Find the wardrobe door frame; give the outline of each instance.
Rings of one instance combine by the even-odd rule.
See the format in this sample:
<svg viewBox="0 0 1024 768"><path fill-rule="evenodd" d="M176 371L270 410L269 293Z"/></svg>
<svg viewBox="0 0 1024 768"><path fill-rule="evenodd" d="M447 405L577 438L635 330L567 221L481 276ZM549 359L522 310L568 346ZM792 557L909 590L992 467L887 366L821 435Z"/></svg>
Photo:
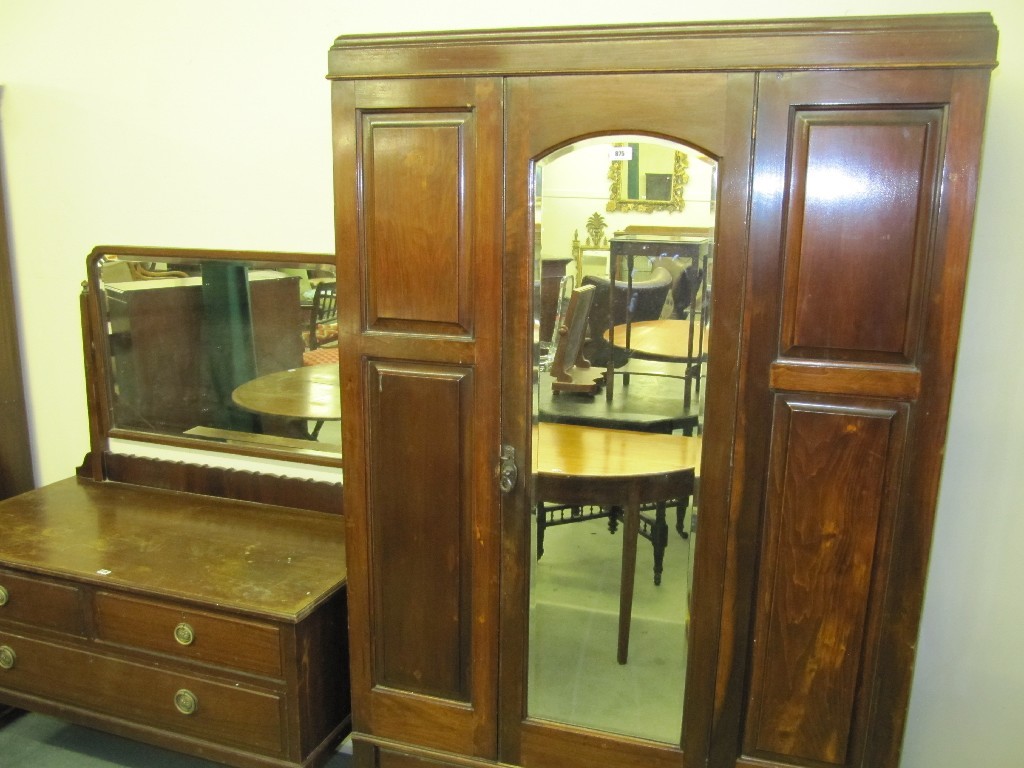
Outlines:
<svg viewBox="0 0 1024 768"><path fill-rule="evenodd" d="M497 754L498 578L498 487L495 472L499 455L501 210L493 204L501 197L501 87L499 78L471 77L424 80L348 81L333 84L336 225L340 339L348 580L355 753L359 765L378 765L380 746L394 743L494 760Z"/></svg>
<svg viewBox="0 0 1024 768"><path fill-rule="evenodd" d="M737 374L746 263L746 214L750 184L750 157L753 126L754 74L748 73L702 72L513 77L506 80L506 247L503 433L532 466L530 435L534 258L533 240L534 168L539 157L586 137L622 133L643 133L689 144L719 161L712 337L703 453L701 531L693 590L693 615L703 618L690 622L685 701L680 741L687 747L624 737L527 717L527 657L531 497L528 483L502 501L502 553L501 759L528 768L586 768L608 759L621 766L669 768L703 764L714 717L716 665L721 621L729 619L722 587L728 548L729 467L734 463L733 429L739 385ZM571 96L574 109L558 110Z"/></svg>

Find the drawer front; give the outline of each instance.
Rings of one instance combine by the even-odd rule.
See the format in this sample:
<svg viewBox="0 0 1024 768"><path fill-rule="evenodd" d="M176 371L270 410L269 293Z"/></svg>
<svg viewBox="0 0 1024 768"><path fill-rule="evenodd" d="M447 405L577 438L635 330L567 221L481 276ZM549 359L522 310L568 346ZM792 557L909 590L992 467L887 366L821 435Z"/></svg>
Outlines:
<svg viewBox="0 0 1024 768"><path fill-rule="evenodd" d="M73 586L0 569L0 622L15 622L35 627L58 631L81 636L85 634L81 592Z"/></svg>
<svg viewBox="0 0 1024 768"><path fill-rule="evenodd" d="M171 604L148 601L107 592L100 592L95 595L95 631L97 640L207 663L226 666L239 670L280 679L283 675L280 630L273 624L242 620Z"/></svg>
<svg viewBox="0 0 1024 768"><path fill-rule="evenodd" d="M156 668L12 633L0 632L0 661L7 660L0 668L0 688L16 691L184 735L273 756L284 756L283 721L285 709L283 696L276 692L243 687L165 668Z"/></svg>

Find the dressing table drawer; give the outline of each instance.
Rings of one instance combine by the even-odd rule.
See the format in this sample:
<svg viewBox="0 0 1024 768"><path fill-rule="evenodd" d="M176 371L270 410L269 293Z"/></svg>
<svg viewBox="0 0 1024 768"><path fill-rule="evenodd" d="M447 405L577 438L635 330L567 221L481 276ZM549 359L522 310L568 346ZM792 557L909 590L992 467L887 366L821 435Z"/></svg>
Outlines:
<svg viewBox="0 0 1024 768"><path fill-rule="evenodd" d="M95 595L94 612L96 639L101 642L121 645L205 663L225 666L237 670L279 679L283 676L280 629L275 625L190 609L184 606L134 598L107 592L100 592Z"/></svg>
<svg viewBox="0 0 1024 768"><path fill-rule="evenodd" d="M77 587L6 570L0 568L0 624L10 622L81 636L85 633L81 593Z"/></svg>
<svg viewBox="0 0 1024 768"><path fill-rule="evenodd" d="M93 652L83 647L56 644L16 634L0 633L0 688L40 696L69 705L198 738L241 747L268 755L282 755L284 750L283 695L273 690L261 690L163 667L153 667Z"/></svg>

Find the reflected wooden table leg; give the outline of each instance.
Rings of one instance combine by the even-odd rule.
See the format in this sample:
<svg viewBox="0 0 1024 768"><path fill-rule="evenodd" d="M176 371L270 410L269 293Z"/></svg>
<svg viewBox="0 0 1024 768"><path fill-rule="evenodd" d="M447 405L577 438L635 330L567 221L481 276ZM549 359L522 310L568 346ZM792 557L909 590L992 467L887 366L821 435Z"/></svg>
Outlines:
<svg viewBox="0 0 1024 768"><path fill-rule="evenodd" d="M617 659L619 664L627 664L631 617L634 588L640 513L639 490L634 486L630 488L628 501L624 508L623 545L621 572Z"/></svg>

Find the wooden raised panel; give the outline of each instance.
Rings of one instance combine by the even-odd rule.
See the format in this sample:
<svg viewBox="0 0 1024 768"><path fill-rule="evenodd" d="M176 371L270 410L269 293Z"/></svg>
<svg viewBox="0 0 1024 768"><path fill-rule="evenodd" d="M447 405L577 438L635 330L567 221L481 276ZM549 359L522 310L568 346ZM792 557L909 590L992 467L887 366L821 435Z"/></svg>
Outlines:
<svg viewBox="0 0 1024 768"><path fill-rule="evenodd" d="M759 757L797 759L839 766L848 766L858 713L858 693L863 695L877 640L872 598L885 574L898 484L894 479L904 450L906 407L897 403L881 404L832 398L808 401L779 395L775 410L758 589L758 607L745 744L747 752Z"/></svg>
<svg viewBox="0 0 1024 768"><path fill-rule="evenodd" d="M474 118L472 110L446 113L371 113L363 115L363 191L365 208L366 286L369 329L456 334L470 333L469 287L467 237L472 231L468 217L473 197L462 193L463 179L474 179Z"/></svg>
<svg viewBox="0 0 1024 768"><path fill-rule="evenodd" d="M348 549L354 743L359 746L364 733L424 747L493 758L496 754L497 578L497 485L493 476L499 452L502 221L500 205L502 176L501 82L483 77L335 83L331 91L335 134L335 197L339 298L339 350L342 379L345 509L350 545Z"/></svg>
<svg viewBox="0 0 1024 768"><path fill-rule="evenodd" d="M785 273L782 354L889 362L912 362L916 345L921 305L921 272L927 256L935 210L936 183L943 113L939 108L901 109L866 108L825 110L805 109L795 111L785 249Z"/></svg>
<svg viewBox="0 0 1024 768"><path fill-rule="evenodd" d="M467 555L470 492L463 448L466 443L464 409L472 397L472 371L441 366L396 366L371 363L369 371L370 411L370 497L369 509L375 592L373 631L375 683L462 702L468 701L469 613L468 584L461 578Z"/></svg>

